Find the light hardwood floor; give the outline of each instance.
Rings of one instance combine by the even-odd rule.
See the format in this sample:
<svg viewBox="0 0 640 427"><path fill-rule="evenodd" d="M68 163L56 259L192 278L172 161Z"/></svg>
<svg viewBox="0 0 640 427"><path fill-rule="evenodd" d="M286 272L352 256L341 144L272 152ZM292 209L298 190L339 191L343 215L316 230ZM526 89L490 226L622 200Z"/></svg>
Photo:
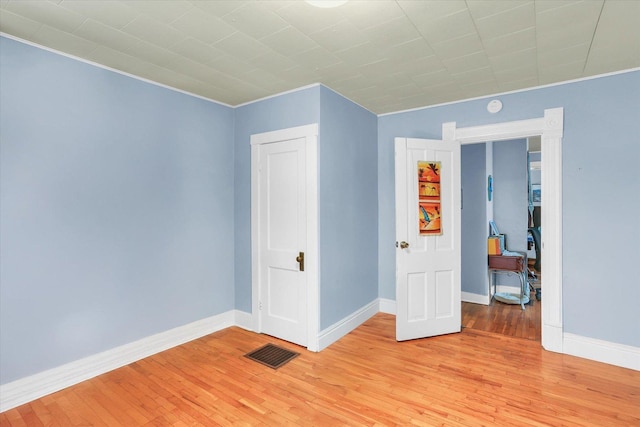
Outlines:
<svg viewBox="0 0 640 427"><path fill-rule="evenodd" d="M1 414L0 426L87 426L246 425L359 426L422 425L471 426L482 425L621 426L640 425L640 372L544 351L538 342L465 328L462 333L399 343L395 341L395 317L380 313L320 353L312 353L294 345L233 327L166 351ZM243 357L248 352L270 341L300 352L300 356L276 371Z"/></svg>
<svg viewBox="0 0 640 427"><path fill-rule="evenodd" d="M498 333L503 335L537 341L541 342L541 303L535 299L535 292L531 292L530 296L532 303L525 306L525 310L521 309L520 305L514 304L506 304L493 300L489 305L485 305L462 302L462 326L466 328L488 332Z"/></svg>

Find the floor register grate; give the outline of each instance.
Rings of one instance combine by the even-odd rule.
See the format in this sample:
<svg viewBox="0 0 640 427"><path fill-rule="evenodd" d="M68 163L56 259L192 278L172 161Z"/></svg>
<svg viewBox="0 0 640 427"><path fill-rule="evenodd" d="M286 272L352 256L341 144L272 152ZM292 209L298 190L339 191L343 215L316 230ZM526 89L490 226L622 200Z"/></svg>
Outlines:
<svg viewBox="0 0 640 427"><path fill-rule="evenodd" d="M245 357L265 365L274 369L277 369L293 359L300 354L272 344L268 344L246 354Z"/></svg>

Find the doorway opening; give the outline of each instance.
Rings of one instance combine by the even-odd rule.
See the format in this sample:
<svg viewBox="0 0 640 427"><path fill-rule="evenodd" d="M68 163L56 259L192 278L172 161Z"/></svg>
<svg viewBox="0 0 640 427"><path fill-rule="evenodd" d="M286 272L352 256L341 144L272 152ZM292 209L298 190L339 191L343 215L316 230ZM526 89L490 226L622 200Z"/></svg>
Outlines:
<svg viewBox="0 0 640 427"><path fill-rule="evenodd" d="M540 271L541 257L538 238L534 242L531 233L538 237L540 229L540 199L533 200L532 188L536 189L536 195L540 195L540 136L505 141L469 144L461 146L462 220L462 255L461 282L462 292L461 323L463 328L477 330L541 342L541 320L540 299L533 289L541 289ZM527 279L524 309L518 304L522 276L514 272L490 276L487 266L487 237L497 232L503 235L505 250L518 253L524 258L523 267ZM514 296L513 300L493 297L495 292L500 292L499 296ZM538 228L533 230L534 204ZM494 230L489 229L489 221L494 221ZM531 171L530 164L535 164L535 169Z"/></svg>
<svg viewBox="0 0 640 427"><path fill-rule="evenodd" d="M462 128L457 128L456 122L444 123L442 132L444 141L459 141L461 145L493 141L500 141L541 136L541 195L545 208L541 213L541 221L544 226L541 231L541 256L545 263L545 280L544 297L541 301L541 313L542 323L541 342L543 347L548 350L563 353L562 267L562 148L563 126L563 108L546 109L542 118Z"/></svg>

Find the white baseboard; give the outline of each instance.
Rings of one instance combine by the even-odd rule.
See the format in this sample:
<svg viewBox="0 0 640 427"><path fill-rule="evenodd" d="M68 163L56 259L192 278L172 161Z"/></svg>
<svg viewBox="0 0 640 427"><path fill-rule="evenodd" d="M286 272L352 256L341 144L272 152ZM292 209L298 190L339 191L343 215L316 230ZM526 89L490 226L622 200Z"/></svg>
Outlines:
<svg viewBox="0 0 640 427"><path fill-rule="evenodd" d="M176 346L232 326L237 326L247 330L252 330L252 314L237 310L233 310L176 328L73 362L24 378L0 386L0 413L99 375ZM640 348L581 336L564 332L556 345L544 346L548 350L555 351L604 363L640 371ZM396 301L380 298L370 303L321 332L318 336L319 351L329 346L356 328L378 312L396 315ZM463 299L468 298L477 300L487 296L463 293Z"/></svg>
<svg viewBox="0 0 640 427"><path fill-rule="evenodd" d="M380 311L379 306L379 300L377 299L353 313L320 332L318 336L318 351L322 350L338 340L359 326Z"/></svg>
<svg viewBox="0 0 640 427"><path fill-rule="evenodd" d="M33 375L0 386L0 413L52 393L144 358L168 349L234 325L234 310L227 312L147 337L137 341L103 352Z"/></svg>
<svg viewBox="0 0 640 427"><path fill-rule="evenodd" d="M388 314L396 315L396 301L388 299L383 298L379 298L379 311Z"/></svg>
<svg viewBox="0 0 640 427"><path fill-rule="evenodd" d="M568 333L563 333L563 352L567 354L634 370L640 371L640 348L581 336Z"/></svg>
<svg viewBox="0 0 640 427"><path fill-rule="evenodd" d="M235 325L241 328L249 331L253 331L253 318L251 313L246 312L238 310L234 310Z"/></svg>
<svg viewBox="0 0 640 427"><path fill-rule="evenodd" d="M490 299L489 295L483 295L466 292L461 292L461 300L464 302L474 303L476 304L489 305L490 301Z"/></svg>

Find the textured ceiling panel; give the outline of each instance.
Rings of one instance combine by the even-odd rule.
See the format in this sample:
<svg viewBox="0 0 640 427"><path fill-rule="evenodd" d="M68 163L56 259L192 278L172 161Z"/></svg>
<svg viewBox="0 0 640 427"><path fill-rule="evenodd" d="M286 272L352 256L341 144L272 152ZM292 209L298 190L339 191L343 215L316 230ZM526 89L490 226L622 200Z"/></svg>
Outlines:
<svg viewBox="0 0 640 427"><path fill-rule="evenodd" d="M323 83L374 112L384 113L554 83L598 74L640 67L640 1L630 0L369 0L351 0L339 8L319 9L301 0L109 0L0 0L0 32L233 106L313 83Z"/></svg>

